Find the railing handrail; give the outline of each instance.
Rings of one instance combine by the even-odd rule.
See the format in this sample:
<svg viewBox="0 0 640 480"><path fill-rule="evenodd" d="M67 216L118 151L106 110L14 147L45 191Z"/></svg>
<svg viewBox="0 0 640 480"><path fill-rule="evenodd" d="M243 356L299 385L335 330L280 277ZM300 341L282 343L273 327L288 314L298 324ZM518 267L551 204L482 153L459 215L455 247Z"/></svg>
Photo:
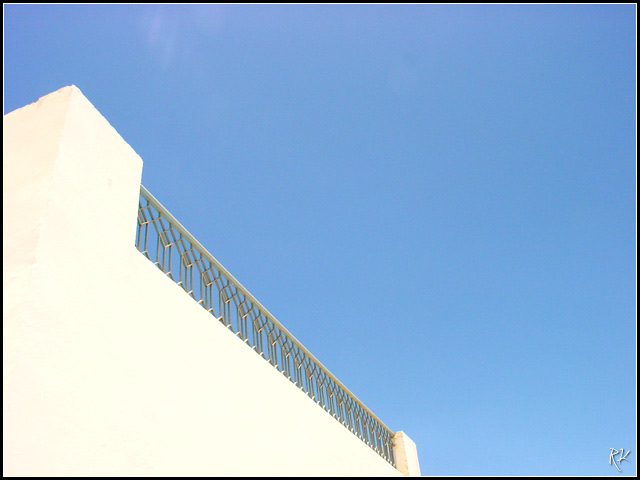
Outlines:
<svg viewBox="0 0 640 480"><path fill-rule="evenodd" d="M339 380L298 340L267 310L227 269L162 205L142 184L140 190L141 194L172 224L179 230L181 234L195 246L200 252L204 256L246 297L286 336L339 387L350 397L368 414L377 422L393 437L393 431L390 429Z"/></svg>

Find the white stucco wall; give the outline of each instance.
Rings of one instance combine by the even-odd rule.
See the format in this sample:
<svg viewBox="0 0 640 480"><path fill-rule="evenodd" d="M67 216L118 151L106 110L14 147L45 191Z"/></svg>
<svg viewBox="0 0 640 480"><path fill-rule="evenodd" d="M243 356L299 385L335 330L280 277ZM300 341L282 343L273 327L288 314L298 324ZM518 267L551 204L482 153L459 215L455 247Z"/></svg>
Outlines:
<svg viewBox="0 0 640 480"><path fill-rule="evenodd" d="M3 196L3 475L216 475L347 475L370 476L401 474L334 419L212 317L135 249L134 238L142 161L75 86L66 87L4 117Z"/></svg>

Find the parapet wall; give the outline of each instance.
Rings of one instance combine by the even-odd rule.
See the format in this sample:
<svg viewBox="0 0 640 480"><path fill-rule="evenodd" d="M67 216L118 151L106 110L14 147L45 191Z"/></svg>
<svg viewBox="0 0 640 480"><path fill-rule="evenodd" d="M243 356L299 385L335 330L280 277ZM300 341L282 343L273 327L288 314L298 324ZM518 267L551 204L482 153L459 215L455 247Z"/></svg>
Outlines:
<svg viewBox="0 0 640 480"><path fill-rule="evenodd" d="M342 425L208 313L134 247L142 161L75 86L63 88L5 116L3 168L3 463L5 476L112 475L239 476L340 475L369 476L402 474ZM403 473L417 474L417 456L411 471L399 466Z"/></svg>

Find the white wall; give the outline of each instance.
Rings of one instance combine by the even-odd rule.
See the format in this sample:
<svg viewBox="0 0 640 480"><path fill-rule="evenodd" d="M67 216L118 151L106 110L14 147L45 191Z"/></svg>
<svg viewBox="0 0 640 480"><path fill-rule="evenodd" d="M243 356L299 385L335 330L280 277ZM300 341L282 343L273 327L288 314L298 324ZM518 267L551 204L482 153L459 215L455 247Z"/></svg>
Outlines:
<svg viewBox="0 0 640 480"><path fill-rule="evenodd" d="M3 475L356 475L360 476L401 475L397 471L219 323L136 250L134 240L142 161L75 86L63 88L5 116L3 168Z"/></svg>

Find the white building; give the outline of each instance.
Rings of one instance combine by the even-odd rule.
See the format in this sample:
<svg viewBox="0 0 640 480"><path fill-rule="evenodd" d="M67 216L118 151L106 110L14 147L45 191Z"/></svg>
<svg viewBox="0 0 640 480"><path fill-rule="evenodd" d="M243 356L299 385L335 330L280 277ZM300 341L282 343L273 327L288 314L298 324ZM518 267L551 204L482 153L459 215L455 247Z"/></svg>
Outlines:
<svg viewBox="0 0 640 480"><path fill-rule="evenodd" d="M140 187L142 160L76 88L70 85L4 116L3 171L3 463L5 476L236 476L351 475L355 476L420 475L415 445L403 432L392 433L276 321L156 200Z"/></svg>

